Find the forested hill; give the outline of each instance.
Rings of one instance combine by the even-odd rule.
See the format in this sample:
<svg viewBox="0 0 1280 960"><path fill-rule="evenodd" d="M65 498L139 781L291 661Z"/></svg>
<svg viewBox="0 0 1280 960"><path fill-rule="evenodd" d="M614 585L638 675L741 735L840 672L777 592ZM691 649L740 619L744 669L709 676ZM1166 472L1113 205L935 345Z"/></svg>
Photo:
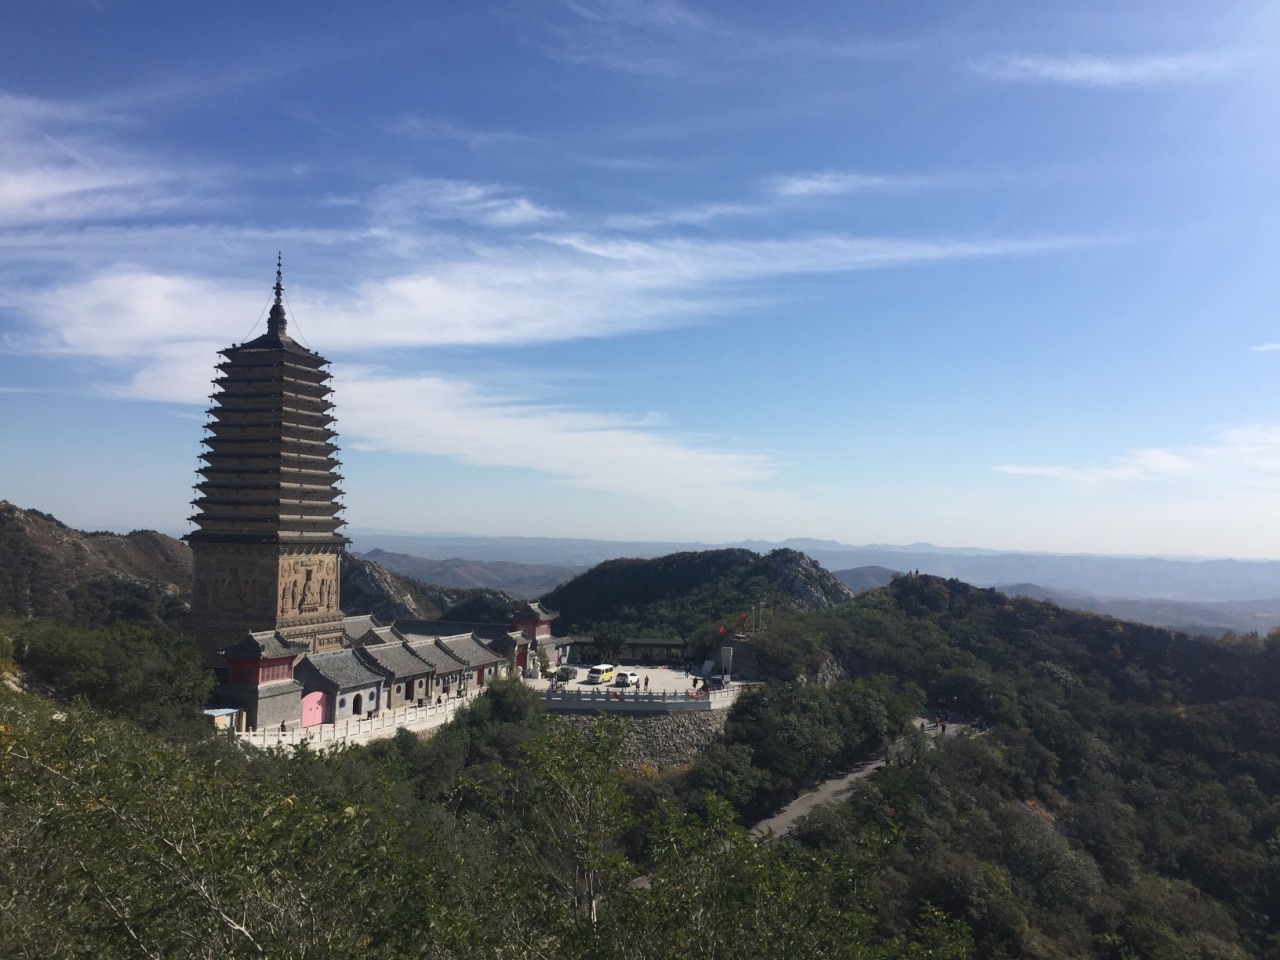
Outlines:
<svg viewBox="0 0 1280 960"><path fill-rule="evenodd" d="M780 612L751 640L774 679L745 690L727 715L723 736L686 769L623 768L627 722L603 717L587 730L547 717L542 697L518 681L499 681L427 742L410 735L334 753L245 752L225 737L173 744L198 716L207 682L193 650L165 631L116 626L97 633L33 621L0 625L0 673L8 659L65 698L56 705L0 687L0 896L0 955L20 957L244 956L411 957L554 956L574 960L662 960L694 954L712 960L789 956L879 960L1066 960L1280 960L1280 635L1223 642L1120 621L928 576L906 576L825 610ZM886 747L892 762L770 844L756 844L742 827ZM969 722L928 740L917 715ZM733 558L702 557L724 566L702 584L732 584Z"/></svg>
<svg viewBox="0 0 1280 960"><path fill-rule="evenodd" d="M851 803L800 833L801 842L818 849L845 842L869 823L894 822L909 835L880 866L881 887L903 919L924 899L969 922L981 957L1128 957L1280 958L1280 634L1224 642L1113 619L932 577L905 576L829 612L792 615L754 639L775 676L811 674L819 664L838 664L853 677L883 674L920 685L931 713L974 718L990 728L986 736L957 740L854 791ZM789 761L815 749L812 732L795 738ZM769 782L754 770L738 768L735 783Z"/></svg>
<svg viewBox="0 0 1280 960"><path fill-rule="evenodd" d="M69 527L47 514L0 501L0 613L58 618L92 627L121 620L144 624L177 623L186 612L192 564L190 550L178 540L146 529L123 535L107 532L83 532Z"/></svg>
<svg viewBox="0 0 1280 960"><path fill-rule="evenodd" d="M150 626L166 625L180 627L189 608L193 554L183 542L155 531L141 530L122 535L110 532L85 532L69 527L49 514L0 501L0 615L53 618L91 629L116 623ZM453 607L457 616L473 620L504 619L517 602L512 596L494 589L462 589L432 585L385 569L374 563L347 555L342 566L341 606L348 615L374 614L383 619L408 618L434 619Z"/></svg>
<svg viewBox="0 0 1280 960"><path fill-rule="evenodd" d="M742 548L706 551L679 553L652 559L622 559L606 561L546 594L540 602L561 614L554 627L559 635L587 633L605 626L637 635L688 637L746 613L761 603L775 611L822 611L852 599L852 591L805 554L782 548L763 556Z"/></svg>

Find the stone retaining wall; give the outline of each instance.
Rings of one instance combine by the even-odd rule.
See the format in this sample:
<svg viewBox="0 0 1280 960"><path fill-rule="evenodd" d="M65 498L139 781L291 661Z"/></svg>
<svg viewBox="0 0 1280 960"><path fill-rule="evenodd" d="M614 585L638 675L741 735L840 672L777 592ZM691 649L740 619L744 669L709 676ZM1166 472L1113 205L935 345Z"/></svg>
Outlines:
<svg viewBox="0 0 1280 960"><path fill-rule="evenodd" d="M645 764L661 769L685 766L693 762L700 753L722 736L728 710L641 715L611 714L626 720L630 727L622 748L626 766L633 769ZM577 729L584 729L594 722L594 715L560 713L558 717Z"/></svg>

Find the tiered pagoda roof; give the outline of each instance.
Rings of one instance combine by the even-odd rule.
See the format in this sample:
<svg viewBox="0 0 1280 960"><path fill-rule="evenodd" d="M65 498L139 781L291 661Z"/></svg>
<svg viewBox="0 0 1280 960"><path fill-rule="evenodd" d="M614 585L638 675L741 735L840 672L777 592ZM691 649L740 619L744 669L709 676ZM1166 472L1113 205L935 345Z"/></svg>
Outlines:
<svg viewBox="0 0 1280 960"><path fill-rule="evenodd" d="M339 473L327 360L288 337L281 274L278 268L274 302L269 315L267 332L254 340L222 350L206 439L195 515L191 519L199 528L186 536L189 541L242 543L341 544L348 542L340 534Z"/></svg>

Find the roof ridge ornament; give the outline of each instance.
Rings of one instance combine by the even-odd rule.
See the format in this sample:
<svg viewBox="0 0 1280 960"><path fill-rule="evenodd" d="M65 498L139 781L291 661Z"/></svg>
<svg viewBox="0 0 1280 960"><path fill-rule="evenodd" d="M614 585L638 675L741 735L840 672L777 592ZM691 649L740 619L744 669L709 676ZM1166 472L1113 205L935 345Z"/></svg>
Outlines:
<svg viewBox="0 0 1280 960"><path fill-rule="evenodd" d="M278 338L286 338L287 321L283 304L282 261L282 253L278 251L276 280L274 288L274 302L269 315L268 324L268 335L274 336Z"/></svg>

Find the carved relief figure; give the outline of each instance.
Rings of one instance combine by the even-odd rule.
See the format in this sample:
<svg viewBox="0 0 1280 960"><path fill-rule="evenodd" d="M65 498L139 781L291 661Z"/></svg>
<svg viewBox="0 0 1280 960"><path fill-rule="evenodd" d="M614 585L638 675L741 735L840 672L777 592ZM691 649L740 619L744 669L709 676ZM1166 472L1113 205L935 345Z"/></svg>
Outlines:
<svg viewBox="0 0 1280 960"><path fill-rule="evenodd" d="M313 579L313 571L309 569L306 572L306 578L303 585L301 607L315 606L318 602L318 593L317 586Z"/></svg>

